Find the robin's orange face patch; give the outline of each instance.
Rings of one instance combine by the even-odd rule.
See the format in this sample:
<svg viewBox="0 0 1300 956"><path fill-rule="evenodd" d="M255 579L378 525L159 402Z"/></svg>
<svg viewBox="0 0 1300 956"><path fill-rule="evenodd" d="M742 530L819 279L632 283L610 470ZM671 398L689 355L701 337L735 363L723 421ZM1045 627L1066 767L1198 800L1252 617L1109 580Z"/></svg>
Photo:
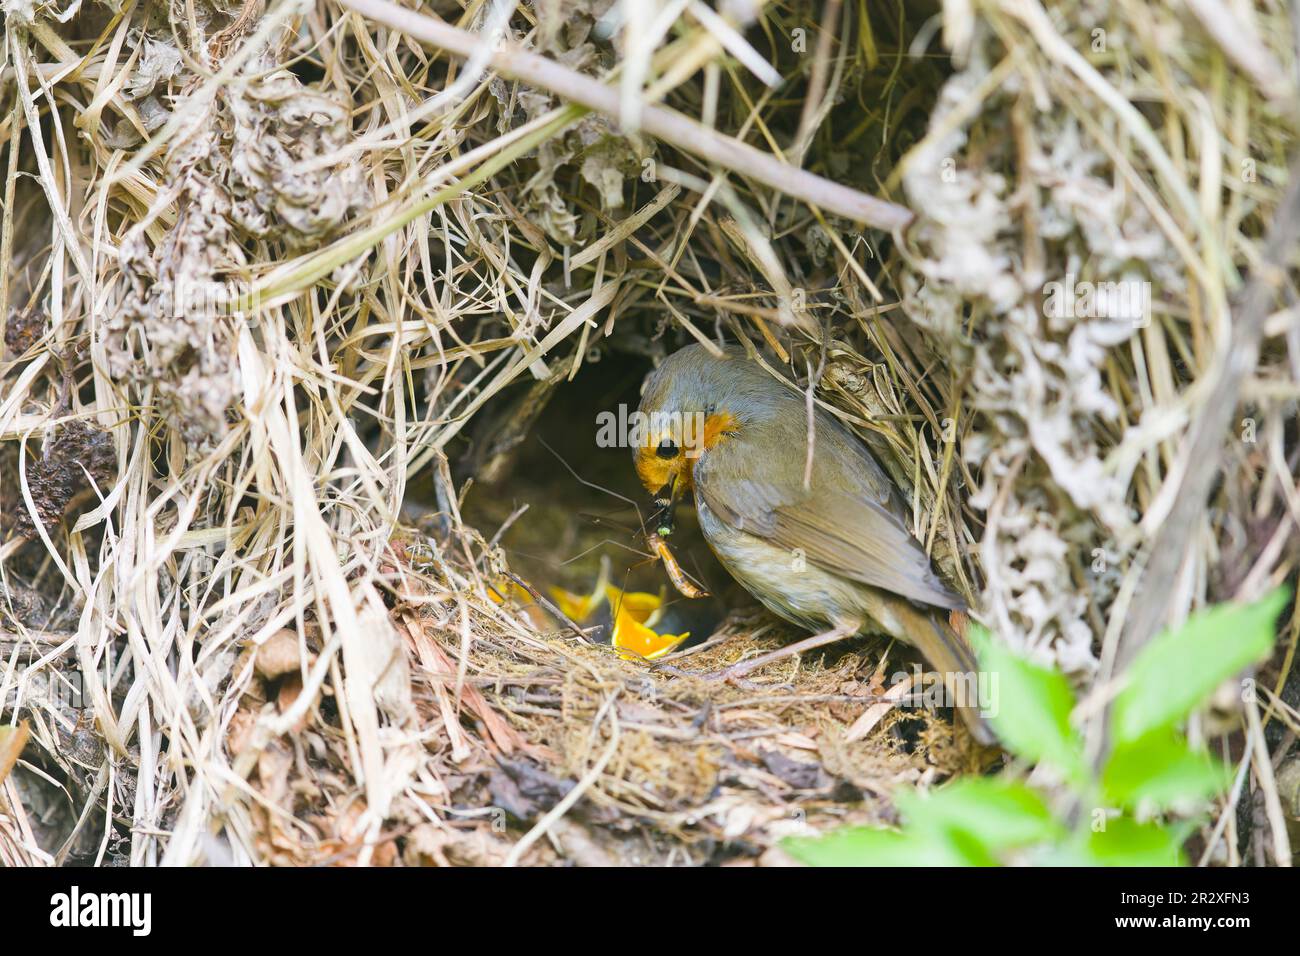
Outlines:
<svg viewBox="0 0 1300 956"><path fill-rule="evenodd" d="M643 484L654 495L675 481L678 493L692 489L693 463L705 451L715 447L735 433L738 427L737 421L730 413L720 412L706 417L698 434L677 435L668 433L652 436L650 442L637 449L634 461L637 472Z"/></svg>
<svg viewBox="0 0 1300 956"><path fill-rule="evenodd" d="M654 446L638 448L634 460L637 473L645 488L653 495L668 485L681 470L681 455L668 459L660 458L657 454Z"/></svg>
<svg viewBox="0 0 1300 956"><path fill-rule="evenodd" d="M705 423L703 441L705 449L711 449L735 433L738 428L738 422L733 416L726 412L719 412L707 417Z"/></svg>

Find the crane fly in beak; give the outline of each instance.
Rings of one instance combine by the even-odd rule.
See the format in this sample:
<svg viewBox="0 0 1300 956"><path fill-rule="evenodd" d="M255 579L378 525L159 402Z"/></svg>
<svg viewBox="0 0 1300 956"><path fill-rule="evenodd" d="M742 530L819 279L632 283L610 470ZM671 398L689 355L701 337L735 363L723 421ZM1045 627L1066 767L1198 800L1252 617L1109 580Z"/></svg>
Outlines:
<svg viewBox="0 0 1300 956"><path fill-rule="evenodd" d="M655 558L661 561L668 576L675 588L684 598L693 599L708 597L709 592L695 584L677 560L664 539L674 531L673 514L676 502L672 495L673 489L666 485L656 497L656 510L652 515L651 524L654 530L641 532L643 539ZM636 533L636 529L600 516L584 515L598 523Z"/></svg>
<svg viewBox="0 0 1300 956"><path fill-rule="evenodd" d="M680 498L682 482L675 476L654 495L656 509L651 516L652 531L645 535L646 543L662 562L667 573L675 588L686 598L695 599L709 596L707 591L695 585L681 567L665 540L673 533L676 503Z"/></svg>
<svg viewBox="0 0 1300 956"><path fill-rule="evenodd" d="M656 535L662 538L670 537L674 530L674 516L676 504L675 489L676 481L674 480L660 489L654 496L655 509L651 515L651 524Z"/></svg>

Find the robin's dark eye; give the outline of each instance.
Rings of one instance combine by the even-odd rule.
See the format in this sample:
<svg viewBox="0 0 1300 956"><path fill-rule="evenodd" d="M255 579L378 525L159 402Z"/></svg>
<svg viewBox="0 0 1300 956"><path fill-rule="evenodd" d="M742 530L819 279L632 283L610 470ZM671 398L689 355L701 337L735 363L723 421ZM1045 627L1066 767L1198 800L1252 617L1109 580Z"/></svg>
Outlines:
<svg viewBox="0 0 1300 956"><path fill-rule="evenodd" d="M671 459L677 454L678 448L677 444L671 439L665 439L656 447L656 453L659 458L664 459Z"/></svg>

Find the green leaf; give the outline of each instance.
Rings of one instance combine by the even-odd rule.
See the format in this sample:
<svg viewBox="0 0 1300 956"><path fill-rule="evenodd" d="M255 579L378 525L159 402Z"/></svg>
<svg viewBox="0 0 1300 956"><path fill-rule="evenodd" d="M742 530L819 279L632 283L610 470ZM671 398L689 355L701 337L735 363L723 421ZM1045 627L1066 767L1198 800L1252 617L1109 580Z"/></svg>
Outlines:
<svg viewBox="0 0 1300 956"><path fill-rule="evenodd" d="M792 837L782 841L781 847L797 860L811 866L824 867L873 866L895 867L992 865L995 861L968 840L953 839L941 832L925 830L899 831L866 827L846 827L817 838Z"/></svg>
<svg viewBox="0 0 1300 956"><path fill-rule="evenodd" d="M1075 782L1080 782L1085 776L1081 742L1070 724L1070 714L1074 705L1074 698L1068 683L1060 672L1044 668L1030 662L993 640L985 629L972 624L970 638L978 653L981 669L989 674L991 704L986 715L1004 746L1018 756L1030 762L1047 761L1063 771Z"/></svg>
<svg viewBox="0 0 1300 956"><path fill-rule="evenodd" d="M1086 859L1095 865L1106 866L1182 866L1185 862L1181 847L1183 835L1173 828L1164 828L1151 824L1139 824L1128 817L1108 820L1104 831L1091 833L1085 847Z"/></svg>
<svg viewBox="0 0 1300 956"><path fill-rule="evenodd" d="M1055 838L1061 834L1063 828L1053 819L1049 809L1037 793L1020 783L987 778L966 778L922 796L914 791L902 791L895 795L900 813L911 828L963 833L995 854L1000 850L1017 847Z"/></svg>
<svg viewBox="0 0 1300 956"><path fill-rule="evenodd" d="M924 795L902 790L895 796L906 825L902 831L868 828L844 828L819 838L790 838L782 847L799 861L816 866L997 866L1000 851L1058 838L1064 832L1038 794L1020 783L970 777Z"/></svg>
<svg viewBox="0 0 1300 956"><path fill-rule="evenodd" d="M1228 769L1208 754L1191 750L1179 734L1166 728L1154 731L1137 740L1117 744L1103 772L1103 788L1108 800L1118 806L1134 807L1143 802L1149 802L1162 809L1178 802L1196 800L1226 789L1229 779Z"/></svg>
<svg viewBox="0 0 1300 956"><path fill-rule="evenodd" d="M1275 638L1275 620L1289 599L1289 588L1282 586L1257 602L1247 605L1224 603L1192 615L1178 632L1163 631L1143 649L1128 669L1124 686L1114 701L1112 729L1117 743L1136 741L1156 729L1174 726L1200 704L1219 684L1268 652Z"/></svg>

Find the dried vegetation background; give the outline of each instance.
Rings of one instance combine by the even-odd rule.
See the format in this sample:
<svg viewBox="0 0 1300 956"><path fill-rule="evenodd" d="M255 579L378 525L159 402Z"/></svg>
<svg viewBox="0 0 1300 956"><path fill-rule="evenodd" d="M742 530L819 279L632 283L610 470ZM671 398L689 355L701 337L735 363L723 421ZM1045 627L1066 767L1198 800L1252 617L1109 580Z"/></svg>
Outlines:
<svg viewBox="0 0 1300 956"><path fill-rule="evenodd" d="M552 460L549 475L519 465L520 448L558 394L585 434L604 398L580 391L593 362L617 363L631 388L656 358L691 340L746 340L777 373L833 407L868 440L914 503L915 531L1000 638L1057 663L1102 700L1149 554L1191 465L1189 435L1228 353L1239 292L1257 270L1296 141L1296 29L1285 3L949 1L944 3L551 0L420 4L419 11L489 39L466 63L335 2L5 1L0 77L0 329L0 717L31 734L0 736L0 861L7 863L554 864L776 862L780 836L894 817L889 792L980 769L988 760L945 720L882 700L898 651L874 640L757 674L758 689L721 686L690 676L791 636L740 600L705 649L654 669L587 642L537 608L508 575L529 522L552 521L549 585L590 583L589 566L562 563L586 545L575 510L609 505ZM1288 272L1220 447L1222 468L1165 595L1171 623L1209 602L1253 595L1294 574L1300 321ZM1259 836L1296 759L1295 618L1288 619L1279 656L1260 675L1263 753L1217 813L1205 860L1276 862L1278 840ZM695 145L637 134L641 112L657 101L796 167L910 208L916 221L891 234L794 200L762 176L697 160ZM581 110L551 89L488 68L493 52L525 47L618 92L620 119ZM1048 282L1149 282L1150 321L1135 323L1109 298L1064 316L1043 307ZM1206 736L1238 727L1240 704L1228 701Z"/></svg>

